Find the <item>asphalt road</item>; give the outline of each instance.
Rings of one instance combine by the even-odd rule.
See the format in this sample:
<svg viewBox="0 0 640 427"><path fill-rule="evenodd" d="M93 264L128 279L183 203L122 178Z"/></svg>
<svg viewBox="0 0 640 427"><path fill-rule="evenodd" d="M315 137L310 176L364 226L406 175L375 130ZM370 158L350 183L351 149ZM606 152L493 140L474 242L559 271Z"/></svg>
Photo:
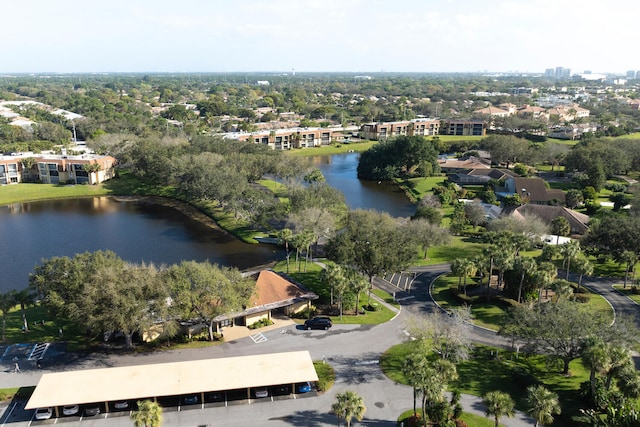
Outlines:
<svg viewBox="0 0 640 427"><path fill-rule="evenodd" d="M396 426L396 418L402 412L412 407L412 391L410 387L395 383L384 376L377 363L381 354L390 347L407 339L404 322L412 315L423 315L439 309L429 296L429 286L433 279L448 270L447 264L413 269L388 281L376 278L376 285L394 294L401 305L401 310L393 320L381 325L336 325L329 331L307 331L294 327L265 332L266 341L255 343L248 338L208 348L159 352L147 355L117 355L91 354L80 356L60 354L60 358L73 358L57 366L55 370L94 368L204 359L301 350L308 350L314 360L325 360L336 369L337 381L329 392L315 397L281 400L203 409L196 405L185 410L169 410L164 413L165 426L237 426L258 423L271 427L313 427L334 426L338 424L337 418L330 413L330 406L335 400L335 394L350 389L363 397L367 410L362 425L379 426ZM638 306L611 288L612 281L586 278L583 282L609 299L616 312L633 315L638 322ZM35 385L43 371L27 367L20 373L0 372L0 388ZM78 420L64 419L58 421L70 426L131 426L131 421L125 416L110 416L107 420L102 415L89 419ZM29 425L32 412L9 406L0 420L0 426L7 425L18 427ZM496 346L509 346L506 342L494 333L480 328L473 328L472 333L474 341ZM465 411L485 415L479 397L464 396L463 403ZM509 427L521 427L534 425L533 421L519 412L515 418L505 418L500 422ZM216 375L213 371L202 375Z"/></svg>

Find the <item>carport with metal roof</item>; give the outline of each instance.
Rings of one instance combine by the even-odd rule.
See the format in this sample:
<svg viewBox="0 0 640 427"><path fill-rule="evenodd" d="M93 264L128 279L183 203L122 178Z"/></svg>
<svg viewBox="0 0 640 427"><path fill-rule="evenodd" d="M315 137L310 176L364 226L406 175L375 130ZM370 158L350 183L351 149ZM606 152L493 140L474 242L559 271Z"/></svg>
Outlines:
<svg viewBox="0 0 640 427"><path fill-rule="evenodd" d="M247 389L247 397L251 388L319 381L309 351L279 353L167 363L48 373L42 376L25 408L28 409L103 402L108 410L108 402L124 400L134 400L177 395L181 395L240 389Z"/></svg>

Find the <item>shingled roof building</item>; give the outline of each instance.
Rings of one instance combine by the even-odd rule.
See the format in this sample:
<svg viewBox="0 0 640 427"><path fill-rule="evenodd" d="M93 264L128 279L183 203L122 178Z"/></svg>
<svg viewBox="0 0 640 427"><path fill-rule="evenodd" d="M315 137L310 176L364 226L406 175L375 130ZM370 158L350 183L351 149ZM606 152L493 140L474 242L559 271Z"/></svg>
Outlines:
<svg viewBox="0 0 640 427"><path fill-rule="evenodd" d="M545 184L544 180L537 178L507 178L505 181L505 192L500 192L496 191L497 198L503 198L508 195L518 194L523 204L527 203L544 205L553 204L564 204L566 200L566 195L562 190L552 189L548 189Z"/></svg>
<svg viewBox="0 0 640 427"><path fill-rule="evenodd" d="M570 233L573 235L584 235L588 230L589 216L562 206L539 205L531 204L527 204L517 207L510 207L506 208L502 211L502 215L506 215L524 219L527 216L535 216L539 218L547 224L551 224L554 219L561 216L567 219L571 229Z"/></svg>
<svg viewBox="0 0 640 427"><path fill-rule="evenodd" d="M318 299L318 295L308 290L301 285L290 280L271 270L263 270L251 276L256 280L256 288L248 306L241 312L218 316L214 319L218 327L241 326L248 326L262 319L271 319L272 315L278 313L288 316L311 307L311 301Z"/></svg>

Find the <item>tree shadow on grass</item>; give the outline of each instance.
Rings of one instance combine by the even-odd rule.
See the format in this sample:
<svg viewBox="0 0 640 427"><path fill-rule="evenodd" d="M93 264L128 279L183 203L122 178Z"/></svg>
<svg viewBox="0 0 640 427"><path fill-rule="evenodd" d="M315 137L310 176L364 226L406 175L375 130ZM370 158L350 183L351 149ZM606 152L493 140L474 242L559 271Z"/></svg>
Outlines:
<svg viewBox="0 0 640 427"><path fill-rule="evenodd" d="M316 427L343 425L344 421L328 411L324 413L312 410L307 410L305 411L298 411L288 416L267 419L268 421L279 420L286 422L293 426L308 427ZM369 419L365 417L361 423L369 426L380 427L393 427L398 426L396 422L392 420ZM352 425L358 425L357 421L352 419Z"/></svg>

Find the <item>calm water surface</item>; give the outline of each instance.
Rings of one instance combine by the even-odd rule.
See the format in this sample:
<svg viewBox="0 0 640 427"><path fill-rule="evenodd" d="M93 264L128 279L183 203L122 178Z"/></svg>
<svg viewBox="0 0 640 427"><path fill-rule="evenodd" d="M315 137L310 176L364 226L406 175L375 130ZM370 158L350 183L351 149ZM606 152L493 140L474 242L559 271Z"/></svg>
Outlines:
<svg viewBox="0 0 640 427"><path fill-rule="evenodd" d="M223 265L236 267L242 270L284 258L282 252L273 246L245 244L224 232L212 229L192 220L173 208L102 197L68 200L58 200L16 204L9 206L0 206L0 291L5 292L11 289L22 289L27 286L29 272L44 259L56 256L70 256L87 251L112 250L123 259L133 262L152 262L158 264L173 264L185 260L209 261ZM397 217L411 216L416 210L404 194L391 184L357 180L356 172L359 153L314 157L314 163L325 175L327 183L343 192L350 209L376 209Z"/></svg>
<svg viewBox="0 0 640 427"><path fill-rule="evenodd" d="M358 153L347 153L328 156L318 156L313 158L314 163L323 173L328 184L340 190L345 194L347 205L352 209L373 209L386 212L395 217L405 217L412 216L415 212L415 205L411 204L405 194L394 185L389 183L370 181L362 181L357 179Z"/></svg>
<svg viewBox="0 0 640 427"><path fill-rule="evenodd" d="M117 201L111 198L100 197L68 200L56 200L0 206L0 291L25 288L28 283L28 275L42 259L57 256L70 256L87 251L112 250L123 259L133 262L152 262L158 264L171 264L186 260L208 261L224 265L245 269L283 258L280 251L275 246L246 244L221 231L212 229L192 220L173 208L127 201Z"/></svg>

